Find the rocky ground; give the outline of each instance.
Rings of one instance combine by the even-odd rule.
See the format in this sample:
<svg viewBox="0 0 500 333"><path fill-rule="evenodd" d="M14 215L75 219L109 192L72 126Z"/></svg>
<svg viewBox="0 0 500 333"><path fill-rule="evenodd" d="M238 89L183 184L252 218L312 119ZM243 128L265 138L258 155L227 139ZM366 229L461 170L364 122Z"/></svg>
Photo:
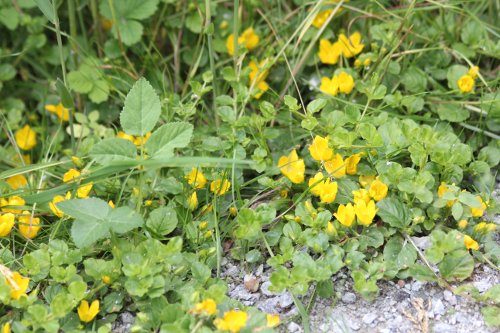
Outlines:
<svg viewBox="0 0 500 333"><path fill-rule="evenodd" d="M353 282L346 269L333 276L335 295L332 299L317 299L310 315L311 333L335 333L354 332L387 333L410 332L463 333L477 332L482 333L493 333L499 330L486 326L480 311L480 304L473 300L455 295L450 291L435 284L416 281L380 281L378 285L380 289L379 296L372 302L367 302L353 291ZM247 271L238 263L224 258L222 277L228 282L229 296L249 306L254 306L267 313L280 314L282 321L280 332L298 333L303 332L298 311L289 292L275 294L269 290L271 269L262 264L251 271ZM494 285L500 283L500 272L490 266L479 264L474 271L473 276L462 283L471 283L482 293ZM121 314L113 327L113 332L122 333L129 332L134 319L132 314L126 312ZM424 248L426 243L425 239L413 239L418 246ZM500 199L500 183L494 196ZM500 216L496 216L495 221L500 224ZM500 238L497 232L497 242Z"/></svg>

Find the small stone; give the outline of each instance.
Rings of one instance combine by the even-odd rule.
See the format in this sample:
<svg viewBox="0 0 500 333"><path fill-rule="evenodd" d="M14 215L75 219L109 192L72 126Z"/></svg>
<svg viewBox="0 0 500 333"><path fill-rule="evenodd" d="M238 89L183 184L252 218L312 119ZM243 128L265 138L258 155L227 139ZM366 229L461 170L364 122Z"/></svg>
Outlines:
<svg viewBox="0 0 500 333"><path fill-rule="evenodd" d="M262 293L266 296L271 297L269 296L274 296L279 295L269 290L270 285L271 287L271 282L269 281L265 281L261 286L260 288Z"/></svg>
<svg viewBox="0 0 500 333"><path fill-rule="evenodd" d="M342 302L350 304L351 303L355 303L356 299L356 295L354 293L348 292L344 294L341 299L342 299Z"/></svg>
<svg viewBox="0 0 500 333"><path fill-rule="evenodd" d="M295 333L302 332L302 330L300 326L296 323L294 322L290 322L287 327L289 333Z"/></svg>
<svg viewBox="0 0 500 333"><path fill-rule="evenodd" d="M349 326L352 330L357 331L361 328L361 326L356 320L353 320L349 321Z"/></svg>
<svg viewBox="0 0 500 333"><path fill-rule="evenodd" d="M365 314L362 319L363 323L367 324L367 325L372 323L378 317L377 314L373 313L367 313L369 314Z"/></svg>
<svg viewBox="0 0 500 333"><path fill-rule="evenodd" d="M244 277L244 285L247 290L253 293L253 292L257 292L259 288L259 281L254 275L250 274L246 274Z"/></svg>
<svg viewBox="0 0 500 333"><path fill-rule="evenodd" d="M431 241L429 236L426 236L422 237L411 237L412 240L419 249L425 250L431 246Z"/></svg>
<svg viewBox="0 0 500 333"><path fill-rule="evenodd" d="M452 305L456 305L457 303L457 299L455 295L450 291L448 290L446 290L443 292L444 298L448 303Z"/></svg>
<svg viewBox="0 0 500 333"><path fill-rule="evenodd" d="M415 281L412 285L411 290L416 292L420 290L422 288L423 284L423 283L419 281Z"/></svg>
<svg viewBox="0 0 500 333"><path fill-rule="evenodd" d="M291 295L287 292L280 296L279 304L282 309L290 307L293 303L293 299Z"/></svg>
<svg viewBox="0 0 500 333"><path fill-rule="evenodd" d="M398 280L398 283L397 283L400 288L403 288L405 285L405 281L403 280Z"/></svg>
<svg viewBox="0 0 500 333"><path fill-rule="evenodd" d="M482 280L481 280L473 282L473 284L479 291L481 293L485 292L487 290L492 286L491 282L485 279L484 279Z"/></svg>
<svg viewBox="0 0 500 333"><path fill-rule="evenodd" d="M440 299L434 299L432 303L432 309L435 315L443 315L445 312L445 307L443 303Z"/></svg>

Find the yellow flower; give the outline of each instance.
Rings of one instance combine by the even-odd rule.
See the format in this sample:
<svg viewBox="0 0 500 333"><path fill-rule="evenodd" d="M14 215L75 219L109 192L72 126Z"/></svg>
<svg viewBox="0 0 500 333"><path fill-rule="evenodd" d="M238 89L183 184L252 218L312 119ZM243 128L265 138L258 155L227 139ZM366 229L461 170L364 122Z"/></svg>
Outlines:
<svg viewBox="0 0 500 333"><path fill-rule="evenodd" d="M149 132L144 135L145 136L140 137L136 137L133 142L137 147L140 147L145 144L150 137L151 136L151 132Z"/></svg>
<svg viewBox="0 0 500 333"><path fill-rule="evenodd" d="M346 165L343 159L340 154L335 154L335 156L330 160L324 163L325 169L336 178L340 178L345 176L346 172Z"/></svg>
<svg viewBox="0 0 500 333"><path fill-rule="evenodd" d="M337 235L337 231L336 231L335 227L331 221L330 220L327 224L327 226L326 231L329 236L335 236Z"/></svg>
<svg viewBox="0 0 500 333"><path fill-rule="evenodd" d="M190 185L193 185L195 188L200 189L205 187L207 181L201 170L197 168L192 168L192 170L185 177Z"/></svg>
<svg viewBox="0 0 500 333"><path fill-rule="evenodd" d="M331 203L335 200L338 189L338 185L337 182L332 182L328 179L322 184L321 188L320 199L322 203L327 203L327 204Z"/></svg>
<svg viewBox="0 0 500 333"><path fill-rule="evenodd" d="M388 186L382 182L380 180L376 179L371 184L369 188L369 194L375 201L379 201L383 199L387 196L388 190Z"/></svg>
<svg viewBox="0 0 500 333"><path fill-rule="evenodd" d="M466 248L466 249L479 250L479 246L478 242L473 239L469 236L468 235L464 235L464 244Z"/></svg>
<svg viewBox="0 0 500 333"><path fill-rule="evenodd" d="M113 26L113 21L105 18L103 17L102 16L100 20L101 26L104 30L111 30Z"/></svg>
<svg viewBox="0 0 500 333"><path fill-rule="evenodd" d="M346 204L348 205L344 205L342 204L338 206L337 212L333 214L338 221L343 225L347 227L351 227L353 223L355 217L355 213L354 206L350 203Z"/></svg>
<svg viewBox="0 0 500 333"><path fill-rule="evenodd" d="M467 74L473 78L473 80L474 78L475 80L478 75L479 71L479 67L478 66L474 66L470 68Z"/></svg>
<svg viewBox="0 0 500 333"><path fill-rule="evenodd" d="M495 223L488 223L486 227L486 232L492 232L496 230L496 226L497 227Z"/></svg>
<svg viewBox="0 0 500 333"><path fill-rule="evenodd" d="M255 48L258 44L260 39L258 35L257 35L252 27L245 30L237 39L238 45L242 45L246 47L249 51ZM226 43L226 47L229 55L234 55L234 33L228 36Z"/></svg>
<svg viewBox="0 0 500 333"><path fill-rule="evenodd" d="M354 87L354 81L353 77L349 74L345 72L341 72L338 76L339 92L347 94L351 93Z"/></svg>
<svg viewBox="0 0 500 333"><path fill-rule="evenodd" d="M322 186L324 182L324 176L322 172L319 172L315 174L315 176L310 178L308 184L309 188L310 186L310 191L312 195L320 197L319 196L321 195L322 187Z"/></svg>
<svg viewBox="0 0 500 333"><path fill-rule="evenodd" d="M309 151L313 159L317 161L325 161L330 160L333 156L333 149L329 148L328 143L328 138L326 137L324 138L320 136L315 136L311 145L309 148Z"/></svg>
<svg viewBox="0 0 500 333"><path fill-rule="evenodd" d="M360 162L361 158L361 154L354 154L350 156L345 160L346 168L346 173L349 175L355 175L357 172L358 163Z"/></svg>
<svg viewBox="0 0 500 333"><path fill-rule="evenodd" d="M356 59L354 62L354 66L357 68L362 67L360 66L364 63L359 59Z"/></svg>
<svg viewBox="0 0 500 333"><path fill-rule="evenodd" d="M62 104L63 103L60 103L56 105L52 105L50 104L45 106L45 109L49 112L56 114L59 119L63 122L67 122L69 119L69 109L65 108Z"/></svg>
<svg viewBox="0 0 500 333"><path fill-rule="evenodd" d="M373 176L369 176L361 175L359 177L359 182L362 187L366 187L371 185L371 184L375 179L377 177Z"/></svg>
<svg viewBox="0 0 500 333"><path fill-rule="evenodd" d="M363 200L367 205L371 199L369 194L368 190L364 189L360 189L358 190L352 191L353 196L354 198L354 202L356 202L359 200Z"/></svg>
<svg viewBox="0 0 500 333"><path fill-rule="evenodd" d="M11 333L11 327L9 322L6 322L2 327L2 333Z"/></svg>
<svg viewBox="0 0 500 333"><path fill-rule="evenodd" d="M474 227L474 231L476 231L476 232L480 233L486 230L487 227L487 223L485 222L481 222L479 223Z"/></svg>
<svg viewBox="0 0 500 333"><path fill-rule="evenodd" d="M363 62L363 64L366 68L367 67L371 64L371 60L370 58L366 58Z"/></svg>
<svg viewBox="0 0 500 333"><path fill-rule="evenodd" d="M201 302L196 304L190 311L190 313L197 314L206 314L210 316L215 314L217 311L217 307L216 302L212 299L208 298L210 299L206 299Z"/></svg>
<svg viewBox="0 0 500 333"><path fill-rule="evenodd" d="M230 189L231 183L226 179L217 179L213 181L212 181L210 185L210 191L211 191L216 195L223 195Z"/></svg>
<svg viewBox="0 0 500 333"><path fill-rule="evenodd" d="M24 206L26 201L22 198L18 196L12 196L7 199L8 200L3 199L0 205L0 207L8 206L9 207L17 207ZM23 211L21 209L11 208L2 208L2 211L9 213L19 214Z"/></svg>
<svg viewBox="0 0 500 333"><path fill-rule="evenodd" d="M61 196L63 195L58 195L54 197L52 201L49 203L49 207L54 214L55 215L60 218L64 216L64 212L59 209L56 204L59 202L66 200L69 200L71 197L71 193L69 192L67 192L65 197Z"/></svg>
<svg viewBox="0 0 500 333"><path fill-rule="evenodd" d="M371 199L367 205L364 200L359 200L355 202L355 204L354 208L358 221L358 223L362 225L367 226L371 224L378 210L375 206L375 202Z"/></svg>
<svg viewBox="0 0 500 333"><path fill-rule="evenodd" d="M24 127L20 129L15 132L15 140L18 147L23 150L29 150L33 148L36 144L37 143L36 134L31 128L29 125L25 125Z"/></svg>
<svg viewBox="0 0 500 333"><path fill-rule="evenodd" d="M481 207L479 208L477 208L471 207L471 213L473 217L482 217L487 207L486 205L480 196L476 196L476 198L480 203Z"/></svg>
<svg viewBox="0 0 500 333"><path fill-rule="evenodd" d="M77 310L78 312L79 317L81 321L87 323L93 320L96 316L99 311L99 300L95 300L91 303L90 308L88 303L86 300L82 300Z"/></svg>
<svg viewBox="0 0 500 333"><path fill-rule="evenodd" d="M349 58L353 57L362 52L363 48L364 48L364 44L361 43L361 36L359 32L354 32L348 39L344 34L340 34L338 40L340 44L343 56L347 58Z"/></svg>
<svg viewBox="0 0 500 333"><path fill-rule="evenodd" d="M269 85L264 81L262 81L257 84L257 89L258 89L256 93L254 93L253 97L256 99L260 99L261 96L269 89Z"/></svg>
<svg viewBox="0 0 500 333"><path fill-rule="evenodd" d="M236 207L233 206L229 208L229 212L232 217L235 217L237 215L237 211Z"/></svg>
<svg viewBox="0 0 500 333"><path fill-rule="evenodd" d="M288 156L281 156L278 162L278 166L280 169L282 174L289 179L292 183L299 184L304 181L305 168L304 159L299 159L297 153L294 148Z"/></svg>
<svg viewBox="0 0 500 333"><path fill-rule="evenodd" d="M278 314L267 314L266 317L267 324L265 325L269 328L272 328L277 327L280 323L280 318Z"/></svg>
<svg viewBox="0 0 500 333"><path fill-rule="evenodd" d="M7 278L6 280L9 285L11 289L11 291L10 295L12 299L17 300L23 295L25 295L29 284L30 279L26 277L24 277L17 272L13 272L11 278Z"/></svg>
<svg viewBox="0 0 500 333"><path fill-rule="evenodd" d="M457 82L458 87L461 93L468 93L473 91L474 87L474 80L472 76L467 74L462 76L461 76Z"/></svg>
<svg viewBox="0 0 500 333"><path fill-rule="evenodd" d="M468 221L464 219L463 219L459 221L458 224L459 229L465 229L467 227L468 223Z"/></svg>
<svg viewBox="0 0 500 333"><path fill-rule="evenodd" d="M202 221L204 222L200 222L199 226L198 226L200 230L203 230L207 228L208 224L208 222L206 221Z"/></svg>
<svg viewBox="0 0 500 333"><path fill-rule="evenodd" d="M316 15L312 23L312 24L315 28L320 29L325 23L327 19L330 15L332 13L333 9L329 9L320 12Z"/></svg>
<svg viewBox="0 0 500 333"><path fill-rule="evenodd" d="M135 142L135 137L131 135L124 133L126 132L120 131L119 131L116 136L118 138L122 139L127 140L133 143Z"/></svg>
<svg viewBox="0 0 500 333"><path fill-rule="evenodd" d="M6 179L6 181L13 190L14 190L25 187L27 184L27 180L25 176L23 175L16 175Z"/></svg>
<svg viewBox="0 0 500 333"><path fill-rule="evenodd" d="M341 50L340 44L338 42L332 43L326 39L321 39L320 42L318 55L321 62L325 64L337 64L342 51Z"/></svg>
<svg viewBox="0 0 500 333"><path fill-rule="evenodd" d="M115 208L115 205L113 201L111 199L110 201L109 199L108 204L111 208Z"/></svg>
<svg viewBox="0 0 500 333"><path fill-rule="evenodd" d="M151 206L152 206L153 202L152 200L145 200L144 203L144 205L148 207Z"/></svg>
<svg viewBox="0 0 500 333"><path fill-rule="evenodd" d="M212 230L207 231L204 235L204 238L207 239L211 238L213 234Z"/></svg>
<svg viewBox="0 0 500 333"><path fill-rule="evenodd" d="M18 219L19 221L19 230L23 236L29 239L32 239L36 237L41 227L40 224L40 219L38 218L32 217L30 212L28 211L23 211L21 217L20 215Z"/></svg>
<svg viewBox="0 0 500 333"><path fill-rule="evenodd" d="M71 168L63 175L63 182L68 183L75 182L73 181L80 180L80 181L83 179L79 179L81 175L81 173L75 169ZM89 183L79 186L77 190L77 197L80 198L87 198L93 186L93 182L89 182Z"/></svg>
<svg viewBox="0 0 500 333"><path fill-rule="evenodd" d="M245 327L248 317L247 313L242 311L231 310L223 314L223 318L218 318L214 320L214 324L217 329L224 331L228 331L232 333L238 333L241 329Z"/></svg>
<svg viewBox="0 0 500 333"><path fill-rule="evenodd" d="M102 277L102 281L104 284L108 284L107 285L111 283L111 277L107 276L109 275L105 275Z"/></svg>
<svg viewBox="0 0 500 333"><path fill-rule="evenodd" d="M219 28L219 29L223 30L227 29L227 28L229 25L228 21L224 20L220 23Z"/></svg>
<svg viewBox="0 0 500 333"><path fill-rule="evenodd" d="M198 200L196 191L194 191L189 197L187 202L189 210L195 210L198 206Z"/></svg>
<svg viewBox="0 0 500 333"><path fill-rule="evenodd" d="M336 96L339 90L339 81L337 76L333 76L332 79L330 79L326 77L322 77L320 87L320 91L333 96Z"/></svg>
<svg viewBox="0 0 500 333"><path fill-rule="evenodd" d="M285 189L280 191L280 196L283 198L287 198L288 196L288 190Z"/></svg>
<svg viewBox="0 0 500 333"><path fill-rule="evenodd" d="M13 213L8 213L0 215L0 237L5 237L9 235L15 223L15 217Z"/></svg>
<svg viewBox="0 0 500 333"><path fill-rule="evenodd" d="M443 197L444 194L448 192L451 192L451 190L443 181L438 188L438 196L439 198ZM451 207L454 203L457 200L448 200L447 203L447 207Z"/></svg>

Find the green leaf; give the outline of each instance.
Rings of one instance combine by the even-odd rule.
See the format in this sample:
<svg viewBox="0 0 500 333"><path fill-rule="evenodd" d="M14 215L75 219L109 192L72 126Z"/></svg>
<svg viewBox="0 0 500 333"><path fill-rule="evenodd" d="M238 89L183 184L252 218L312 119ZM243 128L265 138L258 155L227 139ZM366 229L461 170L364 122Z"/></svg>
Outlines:
<svg viewBox="0 0 500 333"><path fill-rule="evenodd" d="M109 95L109 87L106 81L102 80L96 80L98 81L94 81L93 86L90 92L89 93L89 97L91 101L98 104L103 102L107 100Z"/></svg>
<svg viewBox="0 0 500 333"><path fill-rule="evenodd" d="M399 199L393 197L389 197L382 200L376 205L379 207L378 216L380 216L385 223L387 223L393 227L400 228L404 228L410 224L411 220L411 215L408 207L399 201Z"/></svg>
<svg viewBox="0 0 500 333"><path fill-rule="evenodd" d="M140 41L143 34L143 28L142 24L134 20L123 19L117 26L117 27L113 27L112 31L115 38L118 38L117 28L119 29L120 33L120 37L122 41L125 45L130 46Z"/></svg>
<svg viewBox="0 0 500 333"><path fill-rule="evenodd" d="M152 130L158 121L161 111L160 99L150 84L145 78L140 78L133 86L126 98L123 110L120 115L120 122L122 127L127 134L134 135L143 136Z"/></svg>
<svg viewBox="0 0 500 333"><path fill-rule="evenodd" d="M326 106L327 102L327 100L325 99L319 98L314 100L307 105L307 112L313 114L320 111Z"/></svg>
<svg viewBox="0 0 500 333"><path fill-rule="evenodd" d="M142 226L144 223L142 216L135 211L128 207L124 206L125 207L119 207L111 210L106 218L106 223L112 231L121 234L125 233L135 228Z"/></svg>
<svg viewBox="0 0 500 333"><path fill-rule="evenodd" d="M15 8L2 8L0 11L0 23L1 23L6 26L9 30L15 30L17 27L19 23L19 19L20 17Z"/></svg>
<svg viewBox="0 0 500 333"><path fill-rule="evenodd" d="M478 45L483 39L484 29L482 23L471 19L472 20L467 20L461 30L461 40L466 44L472 46Z"/></svg>
<svg viewBox="0 0 500 333"><path fill-rule="evenodd" d="M458 195L458 200L462 203L471 207L476 208L481 208L481 204L479 200L476 197L476 196L468 192L460 192L459 197Z"/></svg>
<svg viewBox="0 0 500 333"><path fill-rule="evenodd" d="M56 18L55 20L55 15L53 6L52 1L48 0L34 0L37 6L42 12L47 19L53 24L55 24Z"/></svg>
<svg viewBox="0 0 500 333"><path fill-rule="evenodd" d="M500 326L500 307L496 306L486 306L482 308L481 307L481 312L487 325L489 326L493 326L497 327Z"/></svg>
<svg viewBox="0 0 500 333"><path fill-rule="evenodd" d="M155 156L169 157L173 155L174 148L182 148L187 146L191 139L193 131L193 127L191 124L184 122L172 122L174 123L169 123L162 126L155 131L148 140L145 145L148 154Z"/></svg>
<svg viewBox="0 0 500 333"><path fill-rule="evenodd" d="M146 222L146 226L153 232L158 235L163 236L167 235L173 231L176 227L178 223L177 215L174 209L170 207L161 207L154 210L150 213L149 217Z"/></svg>
<svg viewBox="0 0 500 333"><path fill-rule="evenodd" d="M89 246L96 242L97 240L105 238L109 236L109 228L102 220L92 219L78 219L73 222L71 230L71 235L74 242L76 246L80 248L84 247Z"/></svg>
<svg viewBox="0 0 500 333"><path fill-rule="evenodd" d="M62 81L58 78L56 82L56 86L59 93L61 99L61 103L67 108L72 109L74 109L74 104L73 99L68 89Z"/></svg>
<svg viewBox="0 0 500 333"><path fill-rule="evenodd" d="M100 199L94 198L88 198L86 199L79 199L65 200L57 203L57 207L63 211L66 214L76 219L87 220L103 220L107 216L109 212L112 208L108 204L108 203Z"/></svg>
<svg viewBox="0 0 500 333"><path fill-rule="evenodd" d="M113 161L118 161L135 160L137 153L137 148L131 141L123 139L117 138L109 138L103 140L97 144L92 147L90 154L99 163L104 165Z"/></svg>
<svg viewBox="0 0 500 333"><path fill-rule="evenodd" d="M445 104L440 104L437 108L437 112L441 120L443 120L453 122L461 122L469 118L470 115L468 111L463 108L460 107L455 105Z"/></svg>
<svg viewBox="0 0 500 333"><path fill-rule="evenodd" d="M71 88L72 89L77 92L82 93L88 93L92 90L93 86L93 82L92 84L93 79L83 71L73 71L68 74L68 82Z"/></svg>
<svg viewBox="0 0 500 333"><path fill-rule="evenodd" d="M472 257L467 251L463 250L456 250L445 256L443 260L438 266L440 271L443 278L450 281L463 281L471 275L474 268L474 261Z"/></svg>
<svg viewBox="0 0 500 333"><path fill-rule="evenodd" d="M16 73L15 67L10 64L5 63L0 65L0 82L2 81L6 81L10 80L15 77Z"/></svg>
<svg viewBox="0 0 500 333"><path fill-rule="evenodd" d="M417 258L417 253L415 249L412 244L407 242L402 246L401 250L398 255L396 261L399 268L400 269L405 269L413 265L415 262Z"/></svg>
<svg viewBox="0 0 500 333"><path fill-rule="evenodd" d="M419 93L426 90L427 82L427 78L424 72L417 67L413 66L407 69L403 74L401 78L403 84L408 91L414 93Z"/></svg>

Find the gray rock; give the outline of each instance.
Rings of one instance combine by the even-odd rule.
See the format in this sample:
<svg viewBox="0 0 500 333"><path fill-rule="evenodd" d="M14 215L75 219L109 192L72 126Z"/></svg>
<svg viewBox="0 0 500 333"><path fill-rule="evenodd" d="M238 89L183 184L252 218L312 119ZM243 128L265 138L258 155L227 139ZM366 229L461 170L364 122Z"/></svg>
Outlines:
<svg viewBox="0 0 500 333"><path fill-rule="evenodd" d="M457 299L455 295L450 291L448 290L446 290L443 292L444 298L448 303L452 305L456 305L457 303Z"/></svg>
<svg viewBox="0 0 500 333"><path fill-rule="evenodd" d="M278 309L279 297L273 297L258 302L256 305L259 310L264 312L267 313L272 314L276 313Z"/></svg>
<svg viewBox="0 0 500 333"><path fill-rule="evenodd" d="M492 285L492 283L487 279L481 279L481 280L473 282L473 285L478 289L480 293L484 292L489 289Z"/></svg>
<svg viewBox="0 0 500 333"><path fill-rule="evenodd" d="M355 303L356 301L356 295L354 293L350 292L346 292L342 297L342 302L350 304L351 303Z"/></svg>
<svg viewBox="0 0 500 333"><path fill-rule="evenodd" d="M435 297L432 302L432 310L435 315L443 315L445 312L445 307L441 299L436 299Z"/></svg>
<svg viewBox="0 0 500 333"><path fill-rule="evenodd" d="M377 319L378 315L374 313L367 313L369 314L365 314L362 318L363 323L367 324L367 325L372 323L373 322Z"/></svg>
<svg viewBox="0 0 500 333"><path fill-rule="evenodd" d="M122 312L118 317L118 318L112 326L112 331L116 333L127 333L131 331L131 327L135 320L135 319L134 315L128 312Z"/></svg>
<svg viewBox="0 0 500 333"><path fill-rule="evenodd" d="M279 304L282 309L290 307L293 303L293 299L290 293L286 292L280 296L279 299Z"/></svg>
<svg viewBox="0 0 500 333"><path fill-rule="evenodd" d="M348 324L351 329L355 331L356 331L360 330L361 326L360 323L355 320L350 320Z"/></svg>
<svg viewBox="0 0 500 333"><path fill-rule="evenodd" d="M302 332L302 328L298 324L294 322L290 322L287 327L289 333L297 333Z"/></svg>
<svg viewBox="0 0 500 333"><path fill-rule="evenodd" d="M270 285L271 287L271 283L270 281L266 281L262 283L260 287L261 292L266 296L270 297L272 296L276 296L279 295L269 290Z"/></svg>
<svg viewBox="0 0 500 333"><path fill-rule="evenodd" d="M411 237L412 240L419 249L425 250L431 246L431 241L428 235L423 237Z"/></svg>
<svg viewBox="0 0 500 333"><path fill-rule="evenodd" d="M411 290L416 292L420 290L424 284L423 283L419 281L414 281L416 282L412 283Z"/></svg>
<svg viewBox="0 0 500 333"><path fill-rule="evenodd" d="M260 297L260 293L251 293L246 289L244 285L239 285L229 292L229 296L232 298L242 301L255 301Z"/></svg>

